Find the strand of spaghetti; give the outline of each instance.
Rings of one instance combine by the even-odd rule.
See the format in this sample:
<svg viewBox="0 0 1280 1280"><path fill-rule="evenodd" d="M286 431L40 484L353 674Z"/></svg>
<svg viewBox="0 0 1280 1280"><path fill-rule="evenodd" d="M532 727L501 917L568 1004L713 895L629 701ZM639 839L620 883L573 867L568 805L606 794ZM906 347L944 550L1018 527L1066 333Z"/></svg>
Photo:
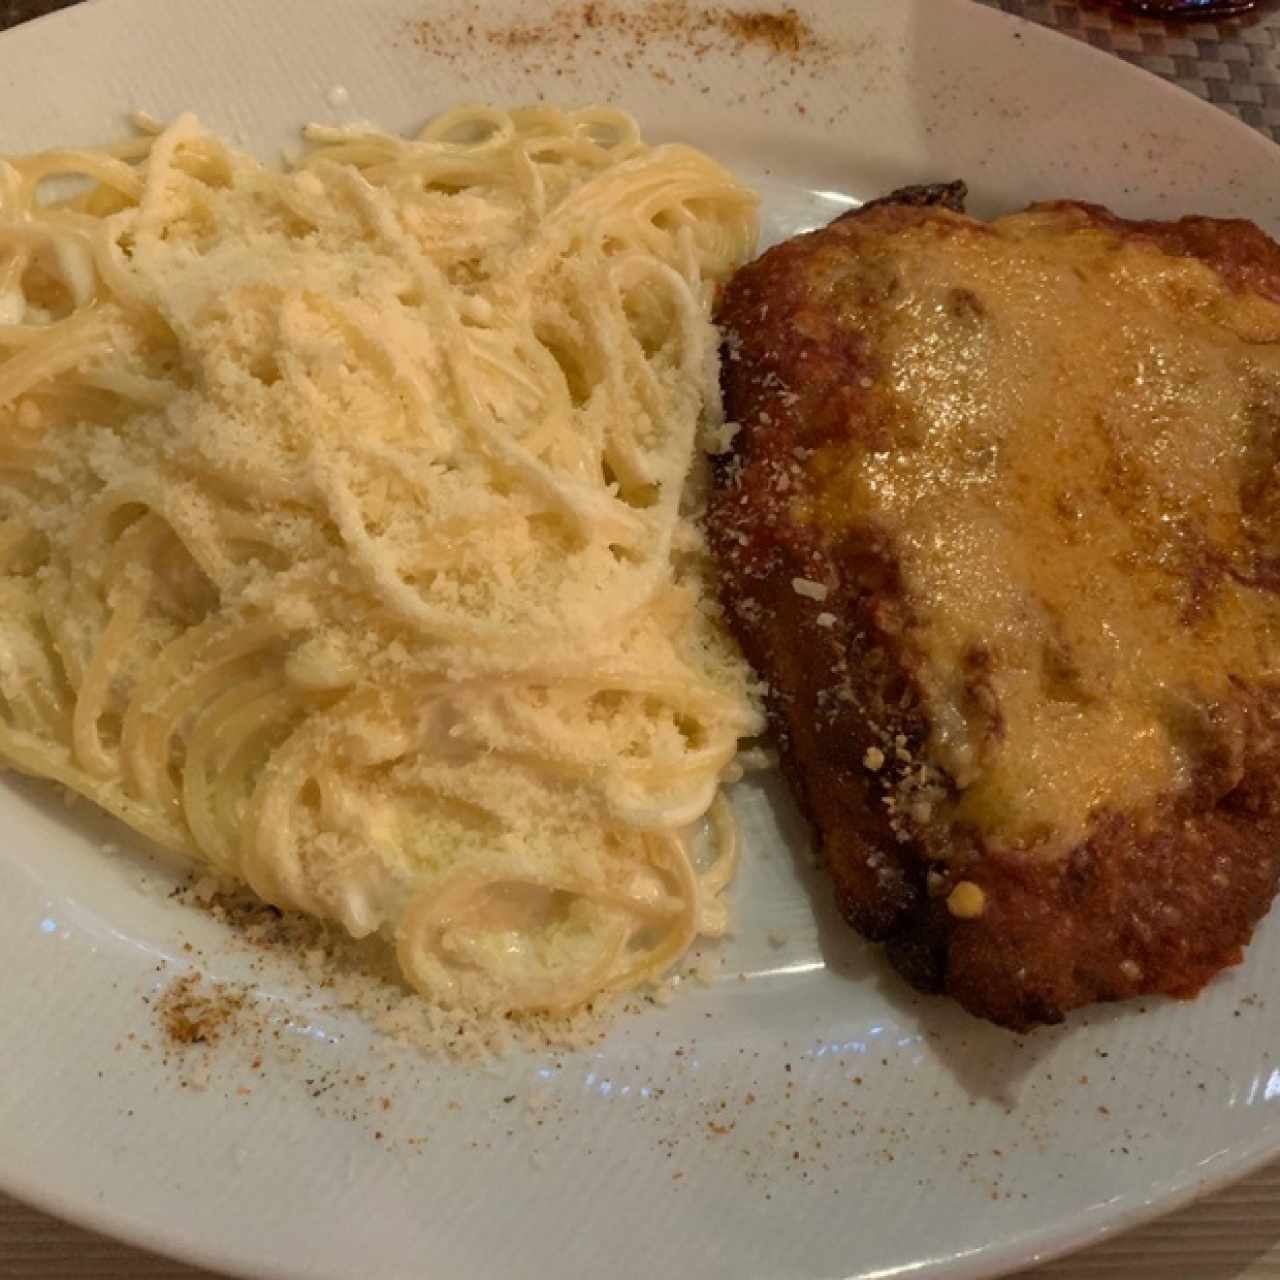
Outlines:
<svg viewBox="0 0 1280 1280"><path fill-rule="evenodd" d="M530 146L525 144L516 147L514 159L516 177L528 211L527 216L530 221L535 224L545 216L547 205L546 185L537 165L533 162Z"/></svg>
<svg viewBox="0 0 1280 1280"><path fill-rule="evenodd" d="M470 153L481 153L498 150L508 145L516 135L516 126L512 113L483 104L462 104L437 116L423 126L417 135L419 144L434 144L443 148L464 147ZM466 135L461 139L455 140L449 136L456 133Z"/></svg>
<svg viewBox="0 0 1280 1280"><path fill-rule="evenodd" d="M145 481L112 486L95 499L72 529L73 565L89 564L107 537L113 521L135 509L137 519L145 512L163 520L182 543L193 561L212 583L221 584L232 578L236 568L227 551L211 534L215 522L197 517L205 505L203 496L192 491L190 485L158 468L158 474L147 477Z"/></svg>
<svg viewBox="0 0 1280 1280"><path fill-rule="evenodd" d="M56 332L21 348L0 365L0 406L8 404L40 384L72 371L93 357L104 355L109 349L109 335L102 317L85 310L72 316Z"/></svg>
<svg viewBox="0 0 1280 1280"><path fill-rule="evenodd" d="M117 306L134 311L154 312L156 300L149 291L144 289L130 257L121 246L122 239L133 234L136 221L136 209L129 208L103 218L97 232L91 239L91 249L95 268L101 283Z"/></svg>
<svg viewBox="0 0 1280 1280"><path fill-rule="evenodd" d="M720 782L719 776L702 779L690 779L687 783L687 793L678 802L670 797L660 797L627 795L624 788L615 785L605 789L604 798L611 816L617 821L638 830L659 832L677 829L697 820L705 812L716 795Z"/></svg>
<svg viewBox="0 0 1280 1280"><path fill-rule="evenodd" d="M555 685L578 696L584 704L600 693L624 694L666 703L686 715L704 718L712 722L728 722L732 728L749 726L757 722L756 717L741 707L731 695L697 679L688 670L673 675L615 661L584 674L580 663L576 666L571 656L558 661L531 661L516 671L453 676L444 674L415 684L414 697L420 699L436 694L451 692L462 694L473 686L490 691ZM746 736L730 731L730 736Z"/></svg>
<svg viewBox="0 0 1280 1280"><path fill-rule="evenodd" d="M13 673L9 662L2 662L0 668L7 668L3 700L8 718L15 728L27 733L64 736L70 717L65 692L56 678L50 679L52 672L33 671L28 664L21 672Z"/></svg>
<svg viewBox="0 0 1280 1280"><path fill-rule="evenodd" d="M21 320L25 318L26 305L22 282L31 262L32 255L30 250L21 250L10 253L0 269L0 297L4 297L7 316L15 320Z"/></svg>
<svg viewBox="0 0 1280 1280"><path fill-rule="evenodd" d="M738 828L728 801L722 791L716 798L708 811L717 852L715 860L710 867L698 874L704 893L718 894L727 886L734 874L740 853Z"/></svg>
<svg viewBox="0 0 1280 1280"><path fill-rule="evenodd" d="M15 728L32 734L42 732L64 738L69 722L70 691L57 670L55 657L41 634L38 599L28 586L12 579L0 580L0 609L7 624L3 630L4 643L0 645L0 695L7 719ZM30 623L29 633L15 632L15 624L25 617Z"/></svg>
<svg viewBox="0 0 1280 1280"><path fill-rule="evenodd" d="M317 777L321 760L339 753L367 767L395 758L407 749L411 740L391 727L374 723L386 700L378 689L367 687L350 693L300 724L264 765L243 823L239 855L240 872L255 892L269 902L322 915L323 904L306 872L304 854L295 835L298 798L306 785Z"/></svg>
<svg viewBox="0 0 1280 1280"><path fill-rule="evenodd" d="M501 623L463 617L454 612L427 604L419 594L400 577L385 551L379 548L366 529L355 495L333 466L318 465L313 472L313 482L321 493L350 554L352 564L361 572L367 583L393 615L438 639L479 643L497 642L509 635L509 629Z"/></svg>
<svg viewBox="0 0 1280 1280"><path fill-rule="evenodd" d="M276 707L246 702L240 717L228 725L228 733L241 735L234 748L219 765L216 799L216 820L220 829L225 832L227 853L237 875L244 877L241 859L246 820L263 767L275 746L287 739L305 709L295 695L290 707L275 721L268 719L278 711Z"/></svg>
<svg viewBox="0 0 1280 1280"><path fill-rule="evenodd" d="M93 269L90 235L83 229L51 219L43 219L40 224L7 222L0 223L0 248L12 247L21 250L21 256L38 261L44 271L60 280L68 292L73 308L84 308L95 298L96 280Z"/></svg>
<svg viewBox="0 0 1280 1280"><path fill-rule="evenodd" d="M667 934L639 955L632 963L616 971L609 979L608 990L628 990L661 976L687 951L697 934L698 900L698 886L693 867L681 842L676 836L667 834L646 836L651 846L663 850L653 861L665 864L676 880L682 905L680 916L668 925Z"/></svg>
<svg viewBox="0 0 1280 1280"><path fill-rule="evenodd" d="M268 657L245 633L237 633L227 643L227 651L208 660L208 667L176 684L144 723L137 740L126 743L127 761L136 794L159 808L180 809L179 795L170 762L174 744L183 740L183 726L201 713L220 688L249 681Z"/></svg>
<svg viewBox="0 0 1280 1280"><path fill-rule="evenodd" d="M446 935L458 933L467 914L495 888L521 882L547 892L573 893L574 885L561 879L527 876L518 880L465 872L443 885L433 885L428 892L421 892L407 907L397 929L397 957L403 971L412 978L415 974L427 977L441 1002L447 1006L461 1003L461 984L450 958ZM620 918L596 949L595 961L568 978L564 976L527 977L511 994L512 1006L521 1010L561 1012L575 1007L608 983L628 935L625 925ZM441 969L447 976L441 982Z"/></svg>
<svg viewBox="0 0 1280 1280"><path fill-rule="evenodd" d="M143 179L137 168L106 150L77 149L46 151L30 157L10 158L9 162L21 177L22 185L15 194L15 199L29 208L33 205L39 184L51 178L69 176L88 178L101 185L112 189L132 200L137 200L143 191ZM151 149L149 143L146 150L134 149L139 159Z"/></svg>
<svg viewBox="0 0 1280 1280"><path fill-rule="evenodd" d="M572 123L576 133L587 133L598 139L603 135L609 139L603 144L615 159L621 159L630 151L643 146L643 138L635 118L620 109L604 106L585 108L573 113Z"/></svg>
<svg viewBox="0 0 1280 1280"><path fill-rule="evenodd" d="M247 800L252 788L247 787L251 758L261 737L279 732L298 711L298 693L287 688L279 674L274 672L229 686L204 709L188 737L182 772L182 812L197 847L217 869L237 871L238 817L232 810L237 799Z"/></svg>
<svg viewBox="0 0 1280 1280"><path fill-rule="evenodd" d="M616 770L605 792L606 803L614 816L640 829L679 827L705 813L720 784L724 770L736 754L736 739L726 735L717 742L698 751L685 750L675 759L642 763L626 762ZM693 810L693 818L681 818L686 810Z"/></svg>
<svg viewBox="0 0 1280 1280"><path fill-rule="evenodd" d="M183 113L162 131L153 141L146 160L144 185L133 222L134 235L139 237L154 232L163 217L168 188L175 168L175 158L179 147L199 136L201 131L195 117L189 113Z"/></svg>
<svg viewBox="0 0 1280 1280"><path fill-rule="evenodd" d="M116 763L112 754L103 747L97 725L105 712L112 676L142 618L146 604L147 588L140 586L120 601L99 641L78 688L72 729L75 759L87 773L100 778L112 776L116 771Z"/></svg>
<svg viewBox="0 0 1280 1280"><path fill-rule="evenodd" d="M152 408L162 408L173 400L177 392L172 383L139 375L125 369L96 369L78 374L76 381L83 386L110 392L136 404Z"/></svg>
<svg viewBox="0 0 1280 1280"><path fill-rule="evenodd" d="M112 588L109 592L111 616L93 651L78 685L72 728L72 740L75 760L87 772L101 779L119 772L114 755L103 747L99 733L99 722L107 710L112 681L123 659L132 647L152 590L151 568L159 540L165 533L163 523L148 514L128 528L112 550L108 576Z"/></svg>
<svg viewBox="0 0 1280 1280"><path fill-rule="evenodd" d="M640 487L660 483L669 512L665 525L674 525L674 508L688 468L694 419L684 414L683 433L668 437L665 460L659 451L641 448L632 420L624 416L612 423L606 445L610 467L629 485ZM601 285L612 293L610 312L613 316L625 316L624 289L635 280L637 268L666 285L678 324L676 344L685 374L691 374L702 358L702 346L695 333L701 322L696 303L683 279L670 268L660 264L640 263L633 256L613 262ZM623 359L612 364L613 393L619 400L638 396L654 433L663 429L663 399L656 377L631 326L622 321L614 331L613 340ZM667 540L659 553L665 557L670 548ZM670 459L680 459L678 474ZM666 461L665 469L653 463Z"/></svg>
<svg viewBox="0 0 1280 1280"><path fill-rule="evenodd" d="M52 780L85 797L152 841L179 854L190 856L190 845L185 830L166 815L137 800L118 787L114 780L99 780L87 774L70 762L66 748L52 750L48 740L0 724L0 754L14 767L28 774Z"/></svg>
<svg viewBox="0 0 1280 1280"><path fill-rule="evenodd" d="M709 734L707 744L697 749L684 745L677 758L665 760L649 757L622 760L611 765L605 793L610 809L616 813L633 808L639 813L664 804L689 804L689 799L674 801L669 790L680 783L686 787L700 787L709 780L715 786L736 753L736 735L730 731ZM513 700L494 704L511 727L508 735L489 734L486 746L512 756L538 754L562 777L586 775L599 777L602 768L591 739L573 721L560 735L549 731L540 723L534 707ZM652 820L635 817L634 825L650 826ZM508 737L524 747L514 749L503 739ZM674 703L673 721L681 714L679 703ZM451 700L453 706L463 705Z"/></svg>
<svg viewBox="0 0 1280 1280"><path fill-rule="evenodd" d="M276 627L266 619L246 622L216 614L186 631L163 650L151 665L145 688L137 688L126 710L121 731L121 755L123 772L130 791L167 811L176 797L168 772L170 760L169 744L181 715L191 708L192 693L216 688L220 668L262 651L279 634ZM203 672L202 680L191 673Z"/></svg>
<svg viewBox="0 0 1280 1280"><path fill-rule="evenodd" d="M385 369L391 392L403 400L407 419L416 426L414 443L419 449L430 450L441 447L444 443L443 434L436 422L439 409L432 401L429 386L425 383L416 366L435 363L429 357L429 352L417 347L412 361L407 359L403 351L377 334L364 329L352 316L350 305L340 300L315 297L308 301L313 310L329 317L346 336L356 352L373 356L376 363ZM432 431L424 430L429 424L436 428Z"/></svg>
<svg viewBox="0 0 1280 1280"><path fill-rule="evenodd" d="M278 906L319 914L322 905L307 877L294 832L294 818L299 794L311 776L312 759L318 752L321 733L318 717L304 722L273 754L261 772L243 825L238 860L240 873L258 896Z"/></svg>
<svg viewBox="0 0 1280 1280"><path fill-rule="evenodd" d="M10 324L0 325L0 347L13 348L59 340L68 336L74 341L74 335L83 329L83 317L73 316L46 324Z"/></svg>

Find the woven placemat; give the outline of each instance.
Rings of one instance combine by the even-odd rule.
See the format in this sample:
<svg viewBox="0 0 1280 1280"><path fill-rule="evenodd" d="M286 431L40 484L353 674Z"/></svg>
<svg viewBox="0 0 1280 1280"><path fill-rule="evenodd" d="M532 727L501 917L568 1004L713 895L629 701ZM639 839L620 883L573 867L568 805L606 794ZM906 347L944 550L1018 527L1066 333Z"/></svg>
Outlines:
<svg viewBox="0 0 1280 1280"><path fill-rule="evenodd" d="M1099 5L1075 3L1071 0L979 0L985 4L1056 29L1157 74L1224 109L1280 142L1280 8L1270 2L1258 13L1245 18L1213 21L1173 22L1119 15Z"/></svg>

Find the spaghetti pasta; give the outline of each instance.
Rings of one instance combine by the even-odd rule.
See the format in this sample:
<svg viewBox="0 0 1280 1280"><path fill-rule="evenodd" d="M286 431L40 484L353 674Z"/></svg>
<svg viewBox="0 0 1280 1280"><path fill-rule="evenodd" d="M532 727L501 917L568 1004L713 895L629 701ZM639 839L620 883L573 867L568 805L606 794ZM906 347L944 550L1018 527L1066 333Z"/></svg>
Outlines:
<svg viewBox="0 0 1280 1280"><path fill-rule="evenodd" d="M245 881L266 900L389 938L407 979L441 1005L486 1010L563 1010L661 975L699 934L720 934L736 849L722 792L741 738L761 728L746 668L722 634L703 582L696 433L719 426L711 292L752 249L755 199L709 158L683 145L647 146L631 118L617 111L462 107L406 139L366 128L308 130L306 155L286 172L264 167L184 117L122 144L9 158L0 173L0 756L19 769L61 781L160 842ZM707 814L718 857L700 864L684 833Z"/></svg>

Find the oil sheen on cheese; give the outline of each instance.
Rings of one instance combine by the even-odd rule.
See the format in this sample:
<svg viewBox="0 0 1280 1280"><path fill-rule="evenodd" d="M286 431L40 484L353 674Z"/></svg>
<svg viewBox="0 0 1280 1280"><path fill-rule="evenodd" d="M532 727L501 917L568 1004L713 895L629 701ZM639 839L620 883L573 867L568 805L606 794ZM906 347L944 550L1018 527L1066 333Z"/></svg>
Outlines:
<svg viewBox="0 0 1280 1280"><path fill-rule="evenodd" d="M1280 667L1280 601L1266 581L1265 513L1256 512L1259 478L1276 468L1280 436L1280 306L1233 288L1204 264L1089 225L1076 212L1043 209L982 226L958 218L906 229L897 237L885 307L841 319L875 327L873 347L884 359L872 393L903 433L883 450L832 449L818 464L828 473L817 518L830 528L870 525L884 530L900 555L914 663L932 735L927 754L950 775L953 823L972 825L989 842L1055 856L1079 842L1102 812L1135 809L1189 785L1206 753L1222 750L1234 684L1275 679Z"/></svg>

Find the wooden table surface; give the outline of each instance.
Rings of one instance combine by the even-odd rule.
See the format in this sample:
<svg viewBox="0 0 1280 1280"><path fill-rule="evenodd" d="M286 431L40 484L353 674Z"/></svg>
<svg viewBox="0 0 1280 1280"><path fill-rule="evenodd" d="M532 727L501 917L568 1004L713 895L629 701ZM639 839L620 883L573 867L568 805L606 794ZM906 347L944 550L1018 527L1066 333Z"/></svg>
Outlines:
<svg viewBox="0 0 1280 1280"><path fill-rule="evenodd" d="M1172 1216L1116 1237L1072 1257L1020 1274L1047 1280L1280 1280L1280 1166L1280 1162ZM213 1273L163 1259L65 1223L0 1193L0 1280L209 1280ZM1076 23L1071 5L1040 0L982 0L1051 24L1065 13L1064 25ZM60 7L73 0L0 0L0 28ZM1274 131L1271 96L1256 99L1264 105L1252 108L1253 97L1237 94L1244 106L1222 97L1222 105L1264 130ZM1280 32L1280 13L1272 7L1259 22ZM1279 56L1271 71L1280 72Z"/></svg>

